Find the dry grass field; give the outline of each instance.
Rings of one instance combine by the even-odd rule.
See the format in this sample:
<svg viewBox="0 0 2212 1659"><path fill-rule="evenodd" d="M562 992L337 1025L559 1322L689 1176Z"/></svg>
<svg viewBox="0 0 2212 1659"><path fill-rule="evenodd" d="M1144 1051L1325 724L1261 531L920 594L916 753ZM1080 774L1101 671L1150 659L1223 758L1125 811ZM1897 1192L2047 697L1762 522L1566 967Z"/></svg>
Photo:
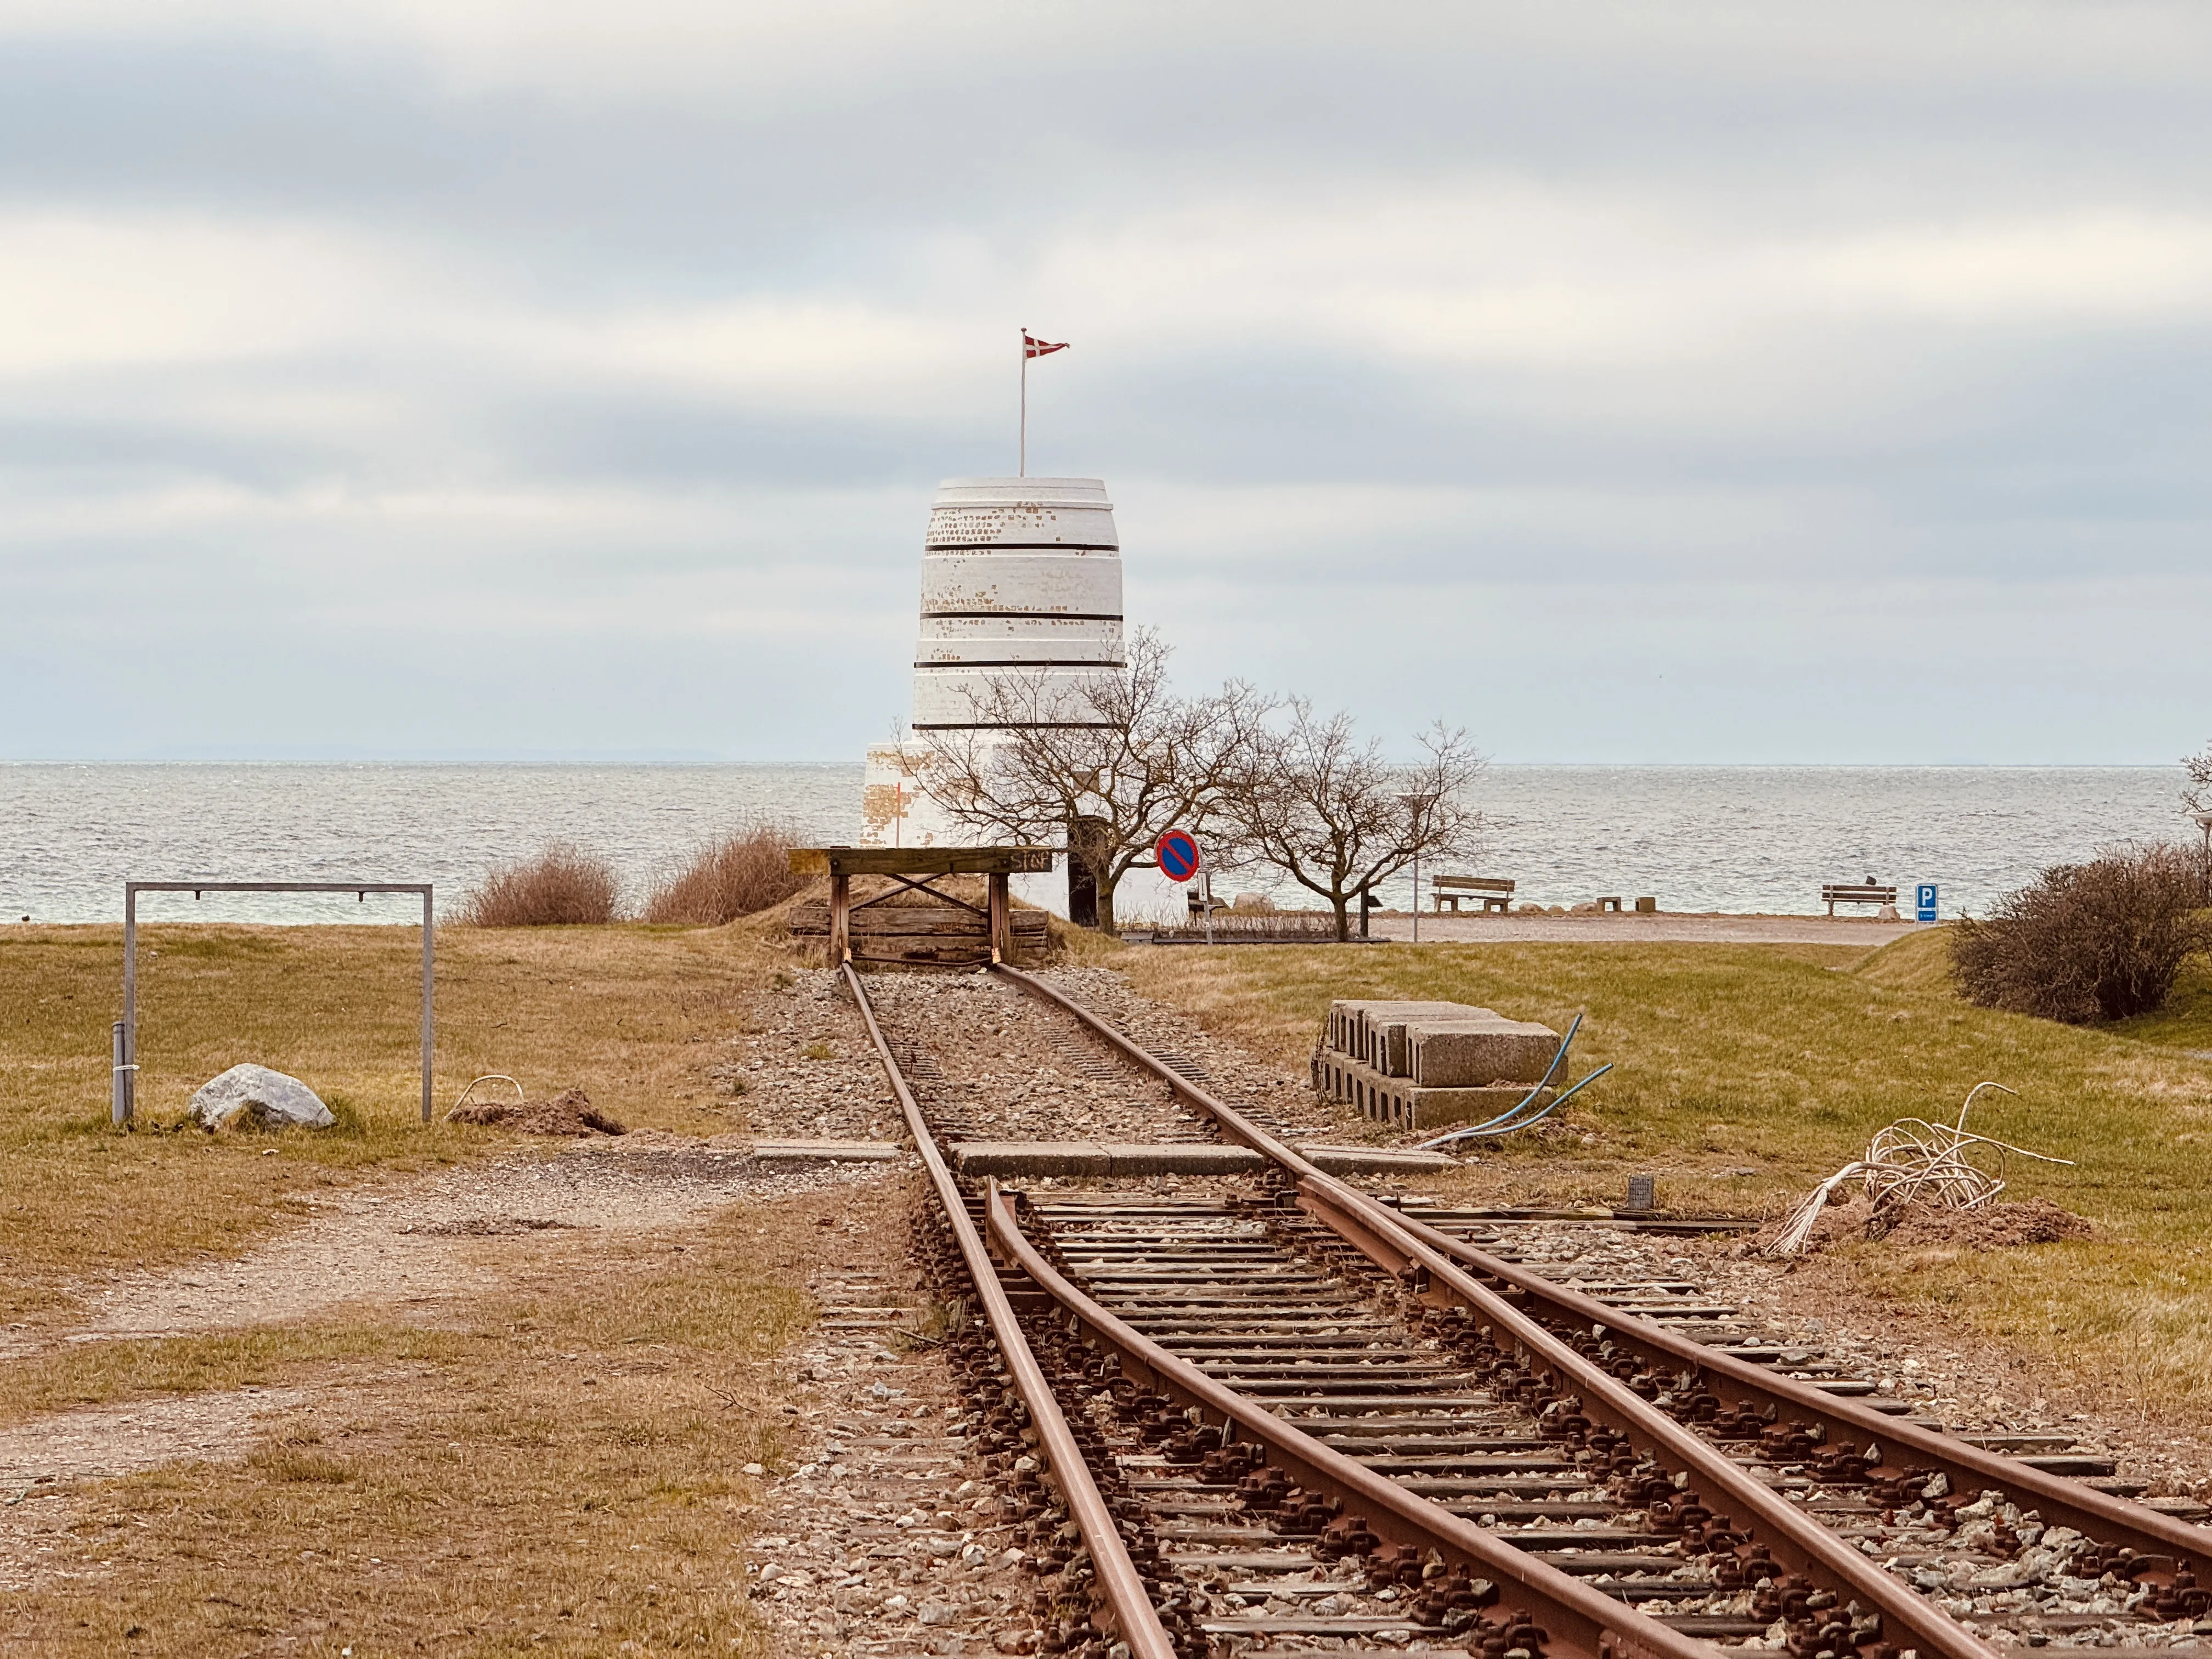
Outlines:
<svg viewBox="0 0 2212 1659"><path fill-rule="evenodd" d="M2195 963L2169 1010L2112 1030L2080 1029L1975 1008L1950 993L1937 932L1869 954L1831 947L1551 944L1130 951L1113 959L1139 991L1187 1008L1211 1030L1303 1067L1329 1000L1343 996L1462 1000L1564 1029L1577 1011L1589 1015L1575 1048L1576 1075L1608 1060L1616 1069L1564 1110L1561 1128L1498 1141L1453 1184L1465 1194L1617 1202L1631 1172L1657 1172L1662 1203L1691 1211L1773 1212L1858 1154L1875 1128L1902 1116L1953 1119L1969 1089L1987 1078L2019 1091L2018 1099L1984 1095L1973 1127L2075 1164L2014 1164L2012 1196L2042 1194L2094 1222L2096 1238L1992 1253L1855 1246L1848 1265L1863 1289L1938 1308L1988 1335L2106 1382L2110 1391L2202 1425L2212 1424L2212 975Z"/></svg>
<svg viewBox="0 0 2212 1659"><path fill-rule="evenodd" d="M297 1194L325 1183L417 1170L512 1145L506 1136L419 1121L418 931L410 927L150 927L140 932L140 1077L137 1133L109 1131L109 1026L120 1012L120 929L27 927L0 933L0 1157L9 1170L0 1196L0 1322L65 1311L69 1283L122 1267L155 1267L238 1250L300 1207ZM763 983L775 966L751 933L629 927L439 931L435 1101L441 1115L476 1075L514 1074L538 1099L574 1085L623 1123L707 1133L737 1126L709 1078L714 1038L736 1024L746 988ZM198 1084L244 1059L302 1076L332 1105L341 1126L321 1135L212 1135L177 1126Z"/></svg>
<svg viewBox="0 0 2212 1659"><path fill-rule="evenodd" d="M762 1483L740 1471L778 1458L785 1421L762 1363L811 1320L802 1283L821 1216L851 1206L842 1197L729 1213L673 1253L668 1241L564 1241L452 1328L426 1332L383 1322L107 1347L135 1349L106 1378L131 1399L162 1388L293 1383L305 1403L278 1414L244 1459L191 1460L81 1489L71 1500L54 1577L0 1604L0 1647L39 1659L282 1653L588 1654L687 1651L763 1654L763 1634L747 1608L742 1551ZM0 1368L57 1404L87 1393L83 1363L64 1357L73 1389L38 1361Z"/></svg>
<svg viewBox="0 0 2212 1659"><path fill-rule="evenodd" d="M97 1441L152 1403L182 1396L195 1419L240 1430L240 1455L179 1458L125 1478L0 1492L0 1540L42 1569L0 1605L0 1649L42 1656L431 1651L442 1654L765 1651L763 1629L747 1608L742 1550L761 1485L744 1467L775 1462L786 1423L768 1364L814 1316L803 1287L828 1238L899 1231L880 1199L824 1194L733 1205L683 1225L561 1231L450 1247L471 1273L433 1306L342 1306L271 1323L100 1341L54 1340L99 1309L105 1287L288 1249L317 1202L404 1194L422 1177L555 1158L562 1147L417 1119L414 930L404 928L159 928L142 934L142 1088L137 1133L110 1130L104 1042L117 1001L121 949L115 930L28 928L0 935L0 1240L8 1316L0 1346L0 1460L27 1435ZM785 960L750 932L630 927L441 933L437 1096L441 1109L480 1072L514 1073L540 1097L574 1085L626 1123L707 1133L744 1126L744 1103L716 1085L711 1070ZM212 1134L175 1127L195 1084L245 1057L310 1079L342 1119L332 1132Z"/></svg>

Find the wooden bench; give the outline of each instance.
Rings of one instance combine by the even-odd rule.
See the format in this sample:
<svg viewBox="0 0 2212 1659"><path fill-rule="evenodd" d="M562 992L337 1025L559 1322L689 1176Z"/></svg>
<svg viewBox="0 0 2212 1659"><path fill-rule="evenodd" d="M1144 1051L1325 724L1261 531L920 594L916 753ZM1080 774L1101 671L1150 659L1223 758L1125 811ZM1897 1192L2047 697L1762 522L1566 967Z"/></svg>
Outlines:
<svg viewBox="0 0 2212 1659"><path fill-rule="evenodd" d="M1823 885L1822 896L1827 907L1827 915L1832 919L1837 903L1856 903L1894 906L1899 889L1893 885L1869 884L1828 884Z"/></svg>
<svg viewBox="0 0 2212 1659"><path fill-rule="evenodd" d="M1439 875L1431 879L1431 895L1437 913L1442 914L1448 902L1453 914L1459 914L1462 899L1478 899L1483 913L1510 911L1510 896L1516 884L1512 880L1465 876Z"/></svg>

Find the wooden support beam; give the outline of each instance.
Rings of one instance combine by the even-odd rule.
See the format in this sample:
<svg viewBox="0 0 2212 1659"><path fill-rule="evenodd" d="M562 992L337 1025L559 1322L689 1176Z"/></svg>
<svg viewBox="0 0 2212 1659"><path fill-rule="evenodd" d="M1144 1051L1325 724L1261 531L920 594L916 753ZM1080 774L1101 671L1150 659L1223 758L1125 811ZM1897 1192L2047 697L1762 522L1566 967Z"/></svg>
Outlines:
<svg viewBox="0 0 2212 1659"><path fill-rule="evenodd" d="M1014 957L1011 917L1011 906L1008 874L1002 872L992 872L988 877L989 932L992 961L1011 963Z"/></svg>
<svg viewBox="0 0 2212 1659"><path fill-rule="evenodd" d="M1053 867L1054 848L1041 847L921 848L914 848L833 847L822 848L793 848L788 852L789 867L794 874L833 876L862 874L924 877L951 874L1048 873Z"/></svg>
<svg viewBox="0 0 2212 1659"><path fill-rule="evenodd" d="M850 959L851 893L849 875L841 872L831 875L828 940L827 965L834 970Z"/></svg>

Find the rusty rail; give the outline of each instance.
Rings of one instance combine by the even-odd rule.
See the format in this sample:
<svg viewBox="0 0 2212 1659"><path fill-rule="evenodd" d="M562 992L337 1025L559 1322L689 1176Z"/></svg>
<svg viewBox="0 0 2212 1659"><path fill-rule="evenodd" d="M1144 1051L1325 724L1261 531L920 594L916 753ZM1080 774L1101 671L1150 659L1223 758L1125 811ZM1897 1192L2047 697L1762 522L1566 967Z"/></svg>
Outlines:
<svg viewBox="0 0 2212 1659"><path fill-rule="evenodd" d="M1832 1437L1883 1447L1885 1462L1899 1461L1947 1475L1954 1491L1996 1489L2022 1509L2035 1509L2047 1524L2064 1525L2147 1554L2172 1556L2203 1583L2212 1571L2212 1531L1826 1393L1808 1382L1774 1373L1549 1280L1407 1217L1399 1217L1407 1232L1570 1322L1603 1326L1616 1342L1647 1359L1691 1372L1693 1384L1733 1405L1774 1405L1823 1427Z"/></svg>
<svg viewBox="0 0 2212 1659"><path fill-rule="evenodd" d="M1176 1659L1176 1652L1043 1373L1018 1324L1013 1308L957 1186L890 1049L858 975L848 962L841 968L896 1094L963 1256L1009 1372L1038 1433L1044 1460L1055 1478L1089 1553L1107 1612L1135 1659Z"/></svg>
<svg viewBox="0 0 2212 1659"><path fill-rule="evenodd" d="M984 1215L993 1242L1093 1335L1121 1355L1126 1376L1133 1370L1151 1378L1157 1389L1218 1419L1267 1449L1270 1460L1305 1490L1336 1498L1357 1511L1376 1534L1397 1543L1435 1549L1449 1562L1471 1567L1520 1601L1554 1639L1593 1659L1715 1659L1715 1644L1677 1632L1498 1537L1309 1436L1135 1330L1065 1278L1023 1232L1012 1207L993 1179Z"/></svg>
<svg viewBox="0 0 2212 1659"><path fill-rule="evenodd" d="M1764 1409L1771 1405L1821 1429L1834 1441L1881 1448L1883 1465L1944 1474L1954 1491L1996 1490L2022 1509L2035 1509L2047 1524L2067 1526L2145 1555L2167 1556L2202 1583L2212 1580L2212 1531L1891 1416L1709 1347L1684 1334L1614 1308L1395 1211L1321 1171L1070 1000L1019 970L1001 970L1060 1007L1217 1120L1236 1138L1297 1173L1309 1198L1327 1193L1346 1215L1384 1218L1395 1230L1520 1299L1520 1312L1536 1308L1562 1324L1587 1329L1601 1325L1610 1338L1648 1363L1690 1374L1690 1386L1712 1394L1726 1405ZM2164 1570L2146 1577L2170 1578Z"/></svg>
<svg viewBox="0 0 2212 1659"><path fill-rule="evenodd" d="M1639 1396L1497 1290L1479 1281L1450 1254L1414 1234L1396 1212L1327 1174L1230 1106L1175 1072L1087 1009L1026 973L997 963L993 969L1069 1014L1112 1047L1215 1119L1232 1138L1260 1152L1298 1180L1299 1205L1431 1302L1463 1305L1523 1353L1550 1370L1559 1386L1579 1396L1583 1411L1678 1468L1687 1470L1706 1499L1744 1518L1779 1561L1876 1610L1883 1616L1885 1641L1893 1649L1915 1648L1927 1659L1994 1659L1996 1650L1826 1528L1760 1483L1717 1448ZM1631 1317L1595 1303L1588 1322L1622 1332Z"/></svg>

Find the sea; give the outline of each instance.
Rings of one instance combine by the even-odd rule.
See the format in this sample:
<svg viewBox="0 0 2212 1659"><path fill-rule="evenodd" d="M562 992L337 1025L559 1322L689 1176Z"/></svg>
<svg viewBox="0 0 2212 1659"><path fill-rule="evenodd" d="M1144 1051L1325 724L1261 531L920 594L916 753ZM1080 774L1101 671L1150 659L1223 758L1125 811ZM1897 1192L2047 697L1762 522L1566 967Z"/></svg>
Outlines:
<svg viewBox="0 0 2212 1659"><path fill-rule="evenodd" d="M494 867L561 840L607 858L635 897L715 835L766 818L788 824L804 842L837 845L858 839L861 769L858 763L599 765L0 763L0 922L119 922L125 880L429 881L446 915ZM1480 850L1442 869L1515 879L1517 900L1569 904L1603 896L1653 896L1662 911L1813 914L1824 882L1872 879L1908 889L1936 883L1942 915L1977 914L2045 867L2128 842L2197 837L2179 803L2180 768L1492 766L1476 791L1486 823ZM181 895L143 895L143 920L405 923L421 914L413 896ZM1288 903L1298 891L1264 868L1224 872L1216 891L1269 891ZM1402 907L1412 892L1404 878L1382 897Z"/></svg>

